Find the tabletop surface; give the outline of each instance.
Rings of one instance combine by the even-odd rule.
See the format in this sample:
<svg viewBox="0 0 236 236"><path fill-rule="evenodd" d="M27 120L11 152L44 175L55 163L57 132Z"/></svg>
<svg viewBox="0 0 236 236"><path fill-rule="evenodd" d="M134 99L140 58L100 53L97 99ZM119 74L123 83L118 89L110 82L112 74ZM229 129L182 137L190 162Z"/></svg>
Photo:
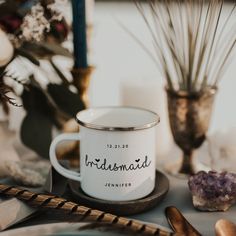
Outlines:
<svg viewBox="0 0 236 236"><path fill-rule="evenodd" d="M173 178L175 177L168 176L170 180L170 190L167 196L160 205L159 205L154 209L148 212L135 216L135 218L146 221L160 224L164 226L168 226L167 220L164 216L165 207L170 206L175 206L180 209L186 218L202 235L206 236L210 236L214 235L214 226L217 220L224 218L232 221L235 220L236 210L236 206L232 207L229 211L225 212L202 212L195 210L192 204L191 195L188 189L187 184L187 180L179 179Z"/></svg>
<svg viewBox="0 0 236 236"><path fill-rule="evenodd" d="M164 213L165 208L168 206L175 206L180 209L186 218L202 235L206 236L210 236L214 235L214 226L217 220L224 218L235 222L236 206L232 207L229 211L225 212L214 212L210 213L197 211L192 205L191 196L187 186L187 179L179 179L168 175L170 182L170 189L165 199L161 203L151 210L143 213L131 216L129 217L147 222L159 224L163 226L169 227L166 219ZM70 219L64 216L58 215L47 212L33 218L25 222L21 223L13 228L18 228L26 226L41 224L60 222L64 222ZM103 234L93 231L88 231L85 235L103 235ZM3 236L7 235L7 230ZM113 234L109 233L109 235L116 235L115 233Z"/></svg>

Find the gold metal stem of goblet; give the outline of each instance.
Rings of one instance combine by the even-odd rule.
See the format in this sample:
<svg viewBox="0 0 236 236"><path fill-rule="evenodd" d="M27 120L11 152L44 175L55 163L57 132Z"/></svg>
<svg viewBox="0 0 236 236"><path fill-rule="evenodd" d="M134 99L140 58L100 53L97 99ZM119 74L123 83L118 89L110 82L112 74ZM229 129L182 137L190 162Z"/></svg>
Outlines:
<svg viewBox="0 0 236 236"><path fill-rule="evenodd" d="M78 89L78 93L84 103L86 108L88 107L89 103L88 94L88 90L90 82L92 71L93 73L94 67L92 66L90 66L86 68L73 68L71 72L73 77L73 82L74 86Z"/></svg>
<svg viewBox="0 0 236 236"><path fill-rule="evenodd" d="M194 174L192 163L193 153L192 149L191 151L183 151L183 158L181 167L179 171L180 174L184 174L189 175Z"/></svg>

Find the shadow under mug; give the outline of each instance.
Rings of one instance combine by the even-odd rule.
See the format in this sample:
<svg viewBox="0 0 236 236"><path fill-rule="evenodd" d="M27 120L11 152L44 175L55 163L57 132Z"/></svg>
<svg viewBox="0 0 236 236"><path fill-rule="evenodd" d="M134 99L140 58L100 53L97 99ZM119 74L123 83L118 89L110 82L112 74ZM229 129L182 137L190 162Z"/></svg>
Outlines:
<svg viewBox="0 0 236 236"><path fill-rule="evenodd" d="M148 110L132 107L102 107L98 108L93 108L81 111L76 115L76 119L79 125L80 133L65 133L58 136L54 139L50 147L50 160L52 165L59 173L68 178L73 180L80 181L82 190L87 194L93 197L100 199L114 201L125 201L138 199L146 196L154 190L155 182L155 161L156 157L155 148L156 143L155 134L156 134L155 127L159 122L159 116ZM63 141L69 141L72 140L80 140L80 171L76 172L65 168L58 162L56 155L56 148L57 144Z"/></svg>

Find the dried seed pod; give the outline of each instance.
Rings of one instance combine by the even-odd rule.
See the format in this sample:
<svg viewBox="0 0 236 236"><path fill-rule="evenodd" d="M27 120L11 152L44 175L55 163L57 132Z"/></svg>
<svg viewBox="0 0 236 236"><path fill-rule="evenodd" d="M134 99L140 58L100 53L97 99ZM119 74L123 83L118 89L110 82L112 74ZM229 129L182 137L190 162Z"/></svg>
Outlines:
<svg viewBox="0 0 236 236"><path fill-rule="evenodd" d="M227 220L223 219L216 221L215 228L216 236L235 236L236 234L236 225L233 223Z"/></svg>

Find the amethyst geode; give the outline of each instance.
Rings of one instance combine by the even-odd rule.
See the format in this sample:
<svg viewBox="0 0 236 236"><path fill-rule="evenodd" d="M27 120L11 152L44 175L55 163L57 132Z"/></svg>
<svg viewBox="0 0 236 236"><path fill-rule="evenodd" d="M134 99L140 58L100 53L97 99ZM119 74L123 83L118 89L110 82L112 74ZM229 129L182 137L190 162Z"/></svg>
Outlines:
<svg viewBox="0 0 236 236"><path fill-rule="evenodd" d="M188 182L189 188L192 194L193 203L194 207L200 210L205 211L225 211L229 209L236 201L236 174L224 172L220 173L212 171L207 172L201 171L196 174L190 177Z"/></svg>

